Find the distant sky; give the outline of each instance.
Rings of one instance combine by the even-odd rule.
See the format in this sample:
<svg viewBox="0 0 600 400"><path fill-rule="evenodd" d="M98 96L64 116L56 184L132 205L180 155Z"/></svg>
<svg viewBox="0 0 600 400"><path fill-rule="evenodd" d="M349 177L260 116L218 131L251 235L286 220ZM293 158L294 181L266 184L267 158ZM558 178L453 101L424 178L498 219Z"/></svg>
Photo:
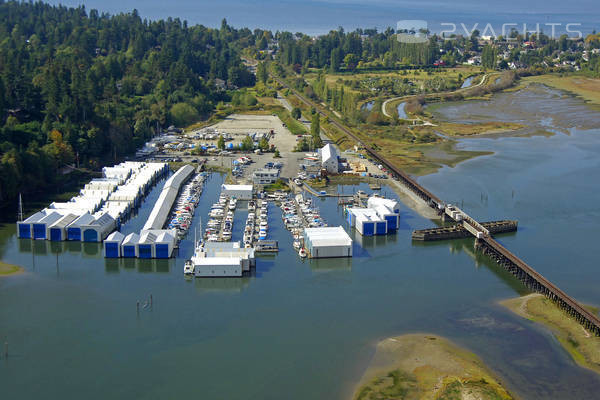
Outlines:
<svg viewBox="0 0 600 400"><path fill-rule="evenodd" d="M152 19L175 17L186 20L191 24L201 24L213 27L219 26L223 17L232 25L238 27L261 28L275 30L301 31L310 34L321 34L342 25L347 30L353 30L358 27L384 29L389 26L395 27L398 20L413 19L426 20L433 31L440 31L442 22L454 23L462 31L461 22L470 30L476 22L480 31L489 23L500 33L502 23L518 23L520 31L525 22L528 30L533 30L538 22L546 34L550 32L550 26L544 27L545 23L561 23L556 29L564 31L567 23L581 24L581 31L588 33L594 29L600 30L600 0L512 0L494 1L465 0L451 1L429 0L408 1L404 0L270 0L254 1L232 0L65 0L49 0L49 4L61 4L69 6L85 5L88 10L93 8L110 13L128 12L136 8L142 17ZM573 25L571 30L577 30L579 25Z"/></svg>

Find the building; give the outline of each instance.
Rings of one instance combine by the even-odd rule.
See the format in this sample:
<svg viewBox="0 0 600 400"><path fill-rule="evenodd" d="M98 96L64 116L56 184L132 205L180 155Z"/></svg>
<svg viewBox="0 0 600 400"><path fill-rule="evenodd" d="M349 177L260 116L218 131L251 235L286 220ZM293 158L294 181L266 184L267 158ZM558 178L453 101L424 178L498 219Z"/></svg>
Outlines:
<svg viewBox="0 0 600 400"><path fill-rule="evenodd" d="M157 238L157 235L151 231L142 231L139 240L137 244L137 258L148 259L155 258L155 242Z"/></svg>
<svg viewBox="0 0 600 400"><path fill-rule="evenodd" d="M331 144L328 144L319 150L321 161L321 167L329 173L339 173L339 163L337 151L335 147Z"/></svg>
<svg viewBox="0 0 600 400"><path fill-rule="evenodd" d="M272 184L276 182L279 178L280 170L276 168L262 168L254 171L253 176L253 183L256 185L263 185Z"/></svg>
<svg viewBox="0 0 600 400"><path fill-rule="evenodd" d="M308 253L311 258L349 257L352 257L352 239L341 226L335 227L304 228L304 245Z"/></svg>
<svg viewBox="0 0 600 400"><path fill-rule="evenodd" d="M367 201L367 208L347 208L347 222L358 231L362 236L384 235L396 231L399 227L399 211L398 202L394 200L375 196L371 196Z"/></svg>
<svg viewBox="0 0 600 400"><path fill-rule="evenodd" d="M80 223L79 226L82 236L82 241L87 242L101 242L112 232L116 229L116 221L110 214L106 213L93 218L92 221L85 223Z"/></svg>
<svg viewBox="0 0 600 400"><path fill-rule="evenodd" d="M354 226L359 233L364 236L383 235L388 234L388 226L387 221L378 214L375 209L365 208L350 208L347 210L348 214L348 220L352 226Z"/></svg>
<svg viewBox="0 0 600 400"><path fill-rule="evenodd" d="M67 240L78 241L82 241L82 227L88 225L94 221L95 219L90 213L85 213L72 222L67 228Z"/></svg>
<svg viewBox="0 0 600 400"><path fill-rule="evenodd" d="M182 167L166 181L159 197L152 210L150 215L143 228L143 230L159 230L163 228L165 224L182 185L188 180L194 171L193 167L189 165L186 165Z"/></svg>
<svg viewBox="0 0 600 400"><path fill-rule="evenodd" d="M155 245L154 252L155 258L164 258L162 259L170 258L175 247L177 242L177 235L176 230L164 230L158 234L155 241Z"/></svg>
<svg viewBox="0 0 600 400"><path fill-rule="evenodd" d="M249 272L251 268L255 266L255 252L253 248L247 248L241 247L239 240L238 242L205 242L196 251L190 260L194 268L194 275L197 277L237 277L242 276L243 272Z"/></svg>
<svg viewBox="0 0 600 400"><path fill-rule="evenodd" d="M131 233L126 236L123 240L121 244L121 253L122 257L127 258L138 258L138 251L137 246L140 239L139 235L135 233Z"/></svg>
<svg viewBox="0 0 600 400"><path fill-rule="evenodd" d="M253 196L253 185L235 185L223 184L222 187L221 193L229 197L234 197L239 200L251 200Z"/></svg>
<svg viewBox="0 0 600 400"><path fill-rule="evenodd" d="M104 256L107 258L117 258L121 257L122 253L122 249L121 245L125 237L121 232L115 231L106 238L104 242Z"/></svg>
<svg viewBox="0 0 600 400"><path fill-rule="evenodd" d="M67 240L67 227L74 221L79 217L74 214L67 214L53 224L48 227L47 237L52 241L63 241Z"/></svg>

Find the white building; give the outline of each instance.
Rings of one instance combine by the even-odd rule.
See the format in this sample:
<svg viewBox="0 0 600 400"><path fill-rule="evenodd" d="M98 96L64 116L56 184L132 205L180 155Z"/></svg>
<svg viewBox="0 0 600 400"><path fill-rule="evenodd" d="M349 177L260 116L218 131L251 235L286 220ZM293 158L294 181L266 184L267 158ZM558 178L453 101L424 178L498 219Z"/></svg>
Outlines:
<svg viewBox="0 0 600 400"><path fill-rule="evenodd" d="M383 235L388 234L388 225L385 219L380 216L374 209L368 208L348 208L348 219L351 225L354 226L359 233L364 236Z"/></svg>
<svg viewBox="0 0 600 400"><path fill-rule="evenodd" d="M279 178L280 173L279 169L273 168L262 168L254 171L253 176L253 183L256 185L261 185L272 184L276 182Z"/></svg>
<svg viewBox="0 0 600 400"><path fill-rule="evenodd" d="M341 225L337 227L305 228L304 233L304 245L311 258L349 257L352 257L352 240Z"/></svg>
<svg viewBox="0 0 600 400"><path fill-rule="evenodd" d="M115 231L106 238L104 242L104 257L109 258L118 258L122 256L121 246L123 241L125 237L121 232Z"/></svg>
<svg viewBox="0 0 600 400"><path fill-rule="evenodd" d="M48 227L47 237L52 241L63 241L67 240L67 228L72 222L78 218L78 216L74 214L67 214L57 221Z"/></svg>
<svg viewBox="0 0 600 400"><path fill-rule="evenodd" d="M319 150L321 161L321 167L329 173L339 173L339 167L338 156L336 148L332 144L328 144Z"/></svg>
<svg viewBox="0 0 600 400"><path fill-rule="evenodd" d="M140 238L138 234L134 233L130 233L130 234L126 236L123 240L121 244L121 253L122 257L127 258L138 258L138 252L137 245Z"/></svg>
<svg viewBox="0 0 600 400"><path fill-rule="evenodd" d="M251 200L253 196L253 185L235 185L223 184L222 187L221 193L225 195L230 197L234 197L239 200Z"/></svg>
<svg viewBox="0 0 600 400"><path fill-rule="evenodd" d="M116 220L109 214L107 213L93 218L93 220L87 223L83 223L79 225L82 236L81 237L82 241L87 242L102 242L109 234L115 230L116 226Z"/></svg>
<svg viewBox="0 0 600 400"><path fill-rule="evenodd" d="M205 242L202 246L197 249L190 261L194 267L194 275L197 277L237 277L242 276L243 272L250 271L251 267L255 267L255 252L253 248L247 248L241 247L240 242Z"/></svg>

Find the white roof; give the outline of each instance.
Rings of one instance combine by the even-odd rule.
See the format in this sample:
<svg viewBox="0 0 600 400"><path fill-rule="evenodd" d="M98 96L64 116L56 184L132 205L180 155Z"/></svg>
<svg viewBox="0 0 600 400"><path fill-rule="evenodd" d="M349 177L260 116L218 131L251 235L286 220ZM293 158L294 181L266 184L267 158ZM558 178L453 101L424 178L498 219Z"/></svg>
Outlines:
<svg viewBox="0 0 600 400"><path fill-rule="evenodd" d="M322 162L326 162L325 161L333 158L337 160L337 152L335 148L332 144L327 144L320 150Z"/></svg>
<svg viewBox="0 0 600 400"><path fill-rule="evenodd" d="M222 190L227 191L252 191L253 189L253 185L239 185L227 184L223 184L222 186Z"/></svg>
<svg viewBox="0 0 600 400"><path fill-rule="evenodd" d="M381 197L372 196L368 198L367 204L369 208L375 208L378 206L383 206L387 207L390 211L394 212L398 212L398 203L396 200L383 198Z"/></svg>
<svg viewBox="0 0 600 400"><path fill-rule="evenodd" d="M60 219L51 225L50 226L50 227L63 228L67 227L70 224L76 219L78 218L78 215L72 214L68 214L66 215L65 215Z"/></svg>
<svg viewBox="0 0 600 400"><path fill-rule="evenodd" d="M105 242L115 242L122 243L125 237L125 235L118 231L116 231L112 233L105 239L104 243Z"/></svg>
<svg viewBox="0 0 600 400"><path fill-rule="evenodd" d="M329 246L342 246L340 245L348 246L352 245L352 240L341 225L337 227L305 228L304 233L313 245L322 246L326 245Z"/></svg>
<svg viewBox="0 0 600 400"><path fill-rule="evenodd" d="M74 226L78 226L87 225L91 223L95 220L93 216L89 213L85 213L73 221L72 225Z"/></svg>
<svg viewBox="0 0 600 400"><path fill-rule="evenodd" d="M133 245L137 244L139 241L139 235L135 233L131 233L125 237L122 243L124 245L128 244Z"/></svg>
<svg viewBox="0 0 600 400"><path fill-rule="evenodd" d="M241 261L241 257L194 257L193 262L195 267L208 267L213 266L234 265L240 265Z"/></svg>

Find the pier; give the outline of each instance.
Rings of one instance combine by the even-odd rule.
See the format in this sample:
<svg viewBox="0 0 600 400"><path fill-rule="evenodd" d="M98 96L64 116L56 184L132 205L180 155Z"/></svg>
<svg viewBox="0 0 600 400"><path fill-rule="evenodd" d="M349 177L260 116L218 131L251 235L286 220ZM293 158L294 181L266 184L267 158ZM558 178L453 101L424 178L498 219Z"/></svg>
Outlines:
<svg viewBox="0 0 600 400"><path fill-rule="evenodd" d="M400 182L412 192L424 201L441 215L445 214L458 223L462 224L463 228L476 238L475 247L496 261L500 265L520 280L529 288L544 295L553 301L569 315L576 319L583 327L593 332L596 336L600 336L600 318L585 309L572 298L541 275L525 262L492 238L492 232L463 211L455 207L454 210L450 210L443 201L418 183L411 177L403 171L396 167L388 160L367 144L348 128L340 123L324 108L306 97L277 76L271 75L273 79L294 94L300 101L313 108L321 115L328 118L330 123L363 147L367 153L377 160L391 172L394 178ZM456 211L453 218L450 211Z"/></svg>
<svg viewBox="0 0 600 400"><path fill-rule="evenodd" d="M455 225L413 231L412 235L412 239L416 241L431 241L455 239L459 239L471 237L472 233L465 228L462 224L453 224ZM495 234L513 232L517 230L518 222L514 220L502 220L500 221L493 221L480 223L482 226L487 229L490 233Z"/></svg>

